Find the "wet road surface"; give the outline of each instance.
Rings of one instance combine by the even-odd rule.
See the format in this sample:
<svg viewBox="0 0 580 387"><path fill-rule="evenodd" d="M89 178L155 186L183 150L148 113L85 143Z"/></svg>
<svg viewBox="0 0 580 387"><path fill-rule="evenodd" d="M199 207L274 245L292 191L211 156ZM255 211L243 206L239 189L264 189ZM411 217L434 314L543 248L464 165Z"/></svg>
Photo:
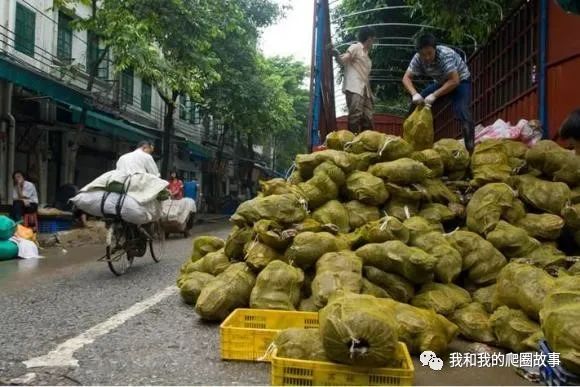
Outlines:
<svg viewBox="0 0 580 387"><path fill-rule="evenodd" d="M137 260L129 272L122 277L114 277L104 262L96 262L102 254L101 246L88 246L68 251L53 249L41 252L47 259L0 262L0 384L75 385L269 385L269 368L267 364L239 362L222 362L219 357L219 330L217 325L201 323L192 309L182 303L174 286L178 269L191 253L191 240L173 239L168 241L166 258L156 265L148 255ZM416 383L426 385L500 385L529 384L510 369L446 368L438 372L425 368L415 359ZM230 229L227 223L196 225L195 235L214 235L225 237ZM458 343L457 351L464 352L467 348Z"/></svg>

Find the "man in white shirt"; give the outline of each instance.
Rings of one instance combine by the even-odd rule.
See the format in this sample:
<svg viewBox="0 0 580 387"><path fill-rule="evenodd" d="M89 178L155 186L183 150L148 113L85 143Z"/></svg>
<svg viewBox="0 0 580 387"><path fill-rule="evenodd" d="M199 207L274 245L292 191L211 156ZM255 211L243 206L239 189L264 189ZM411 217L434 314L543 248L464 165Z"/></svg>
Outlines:
<svg viewBox="0 0 580 387"><path fill-rule="evenodd" d="M369 79L372 67L372 62L368 54L374 42L375 34L373 30L367 27L363 27L359 32L358 37L358 42L353 44L348 48L347 52L341 55L335 48L333 54L338 63L344 67L343 91L346 97L349 114L349 130L354 133L358 133L365 130L373 129L373 97L370 85Z"/></svg>
<svg viewBox="0 0 580 387"><path fill-rule="evenodd" d="M117 162L116 167L117 170L128 174L143 173L148 173L160 178L160 174L156 163L151 155L154 151L154 144L150 141L146 140L139 143L135 151L122 155Z"/></svg>

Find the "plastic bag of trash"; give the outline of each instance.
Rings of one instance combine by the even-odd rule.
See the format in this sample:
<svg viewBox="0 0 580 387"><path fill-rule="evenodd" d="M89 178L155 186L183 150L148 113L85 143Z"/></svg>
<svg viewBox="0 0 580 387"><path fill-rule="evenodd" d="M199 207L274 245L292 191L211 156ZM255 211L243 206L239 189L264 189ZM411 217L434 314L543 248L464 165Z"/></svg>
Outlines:
<svg viewBox="0 0 580 387"><path fill-rule="evenodd" d="M334 252L349 249L343 240L329 233L325 232L316 233L310 232L305 232L297 235L292 244L285 252L285 260L296 266L306 269L316 264L319 258L329 252Z"/></svg>
<svg viewBox="0 0 580 387"><path fill-rule="evenodd" d="M383 180L367 172L356 171L349 175L346 182L346 188L349 199L357 200L368 205L377 206L383 205L389 197L389 193L386 188Z"/></svg>
<svg viewBox="0 0 580 387"><path fill-rule="evenodd" d="M354 140L355 136L353 133L347 130L341 130L335 131L329 133L326 137L326 146L330 149L341 151L345 150L345 145L350 142Z"/></svg>
<svg viewBox="0 0 580 387"><path fill-rule="evenodd" d="M325 161L330 161L347 173L354 171L357 166L358 160L353 154L341 151L333 150L330 149L308 154L297 154L295 161L297 167L301 174L302 178L307 179L311 178L314 172L314 169Z"/></svg>
<svg viewBox="0 0 580 387"><path fill-rule="evenodd" d="M540 326L536 323L528 318L525 313L520 310L514 309L510 309L505 306L501 306L490 316L490 322L499 346L509 349L517 353L525 351L527 348L525 341L532 336L537 334L540 330Z"/></svg>
<svg viewBox="0 0 580 387"><path fill-rule="evenodd" d="M476 342L487 343L491 343L495 342L495 338L490 321L490 317L484 306L481 304L473 301L472 303L457 309L448 318L459 327L459 331L463 337Z"/></svg>
<svg viewBox="0 0 580 387"><path fill-rule="evenodd" d="M530 213L518 221L515 225L525 230L531 237L546 240L555 240L559 238L565 223L563 219L557 215L547 214L532 214Z"/></svg>
<svg viewBox="0 0 580 387"><path fill-rule="evenodd" d="M306 210L296 195L288 194L285 195L273 195L266 197L258 197L243 203L237 209L235 214L231 217L231 221L237 225L242 227L248 224L252 224L260 220L265 219L273 220L279 223L284 224L298 223L302 221L306 218Z"/></svg>
<svg viewBox="0 0 580 387"><path fill-rule="evenodd" d="M233 260L242 260L244 256L244 246L249 242L253 240L255 235L253 229L249 227L242 227L234 226L233 230L229 235L225 243L225 247L224 251L227 257Z"/></svg>
<svg viewBox="0 0 580 387"><path fill-rule="evenodd" d="M452 180L459 180L464 178L470 163L470 157L464 145L459 141L452 139L441 139L434 144L433 149L439 153L445 167L445 174Z"/></svg>
<svg viewBox="0 0 580 387"><path fill-rule="evenodd" d="M228 258L224 253L224 249L217 250L218 251L206 254L205 256L198 260L188 265L187 272L202 272L210 274L216 276L220 274L226 270L231 264Z"/></svg>
<svg viewBox="0 0 580 387"><path fill-rule="evenodd" d="M410 281L416 284L426 283L433 279L433 272L438 261L431 255L418 248L410 247L399 241L389 241L381 244L368 244L356 250L356 254L363 260L365 266L372 266L380 269L384 271L398 274Z"/></svg>
<svg viewBox="0 0 580 387"><path fill-rule="evenodd" d="M482 305L488 313L492 313L495 309L493 303L494 298L496 289L496 285L494 284L489 286L478 289L472 294L473 301L478 303Z"/></svg>
<svg viewBox="0 0 580 387"><path fill-rule="evenodd" d="M432 171L432 177L437 178L441 177L444 173L444 165L441 157L438 152L432 149L427 149L411 154L411 158L424 164L428 168Z"/></svg>
<svg viewBox="0 0 580 387"><path fill-rule="evenodd" d="M383 289L365 278L363 278L363 284L361 290L361 294L363 294L373 296L377 298L391 298L389 294Z"/></svg>
<svg viewBox="0 0 580 387"><path fill-rule="evenodd" d="M512 169L509 164L509 159L502 140L496 139L490 139L482 142L476 145L471 160L471 168L473 176L472 182L474 186L480 186L494 182L506 182L512 173Z"/></svg>
<svg viewBox="0 0 580 387"><path fill-rule="evenodd" d="M250 307L258 309L283 310L295 310L300 301L301 291L301 287L304 280L304 273L299 269L291 266L281 261L273 261L264 268L257 277L255 285L251 293L250 302Z"/></svg>
<svg viewBox="0 0 580 387"><path fill-rule="evenodd" d="M319 222L323 224L332 224L338 227L338 230L343 233L348 233L350 230L350 225L348 211L343 204L336 200L331 200L316 210L312 214L312 218Z"/></svg>
<svg viewBox="0 0 580 387"><path fill-rule="evenodd" d="M443 283L451 283L458 277L462 270L462 265L463 261L462 256L451 244L441 232L430 232L428 233L414 238L412 245L421 249L434 257L438 261L434 269L436 279Z"/></svg>
<svg viewBox="0 0 580 387"><path fill-rule="evenodd" d="M406 244L409 239L409 231L403 224L403 223L394 217L387 216L379 220L367 223L367 224L357 230L356 233L366 243L382 243L391 240L399 240Z"/></svg>
<svg viewBox="0 0 580 387"><path fill-rule="evenodd" d="M390 298L400 302L408 303L415 294L413 284L399 275L385 272L372 266L365 266L363 269L364 277L377 286L386 291Z"/></svg>
<svg viewBox="0 0 580 387"><path fill-rule="evenodd" d="M350 229L355 230L371 222L379 220L381 216L378 208L374 206L368 205L356 200L354 200L349 202L344 204L344 205L348 212L349 215Z"/></svg>
<svg viewBox="0 0 580 387"><path fill-rule="evenodd" d="M282 251L288 247L297 232L289 230L287 231L279 223L269 220L262 220L255 223L253 229L257 236L259 241L275 249Z"/></svg>
<svg viewBox="0 0 580 387"><path fill-rule="evenodd" d="M302 329L292 328L281 331L276 337L273 343L277 351L277 357L282 358L306 360L327 362L328 360L325 353L320 333L318 329Z"/></svg>
<svg viewBox="0 0 580 387"><path fill-rule="evenodd" d="M568 371L580 374L580 336L578 333L578 322L580 319L580 277L576 276L570 276L558 280L558 286L549 293L544 301L543 307L540 313L541 322L541 326L547 340L551 348L555 352L560 353L560 359Z"/></svg>
<svg viewBox="0 0 580 387"><path fill-rule="evenodd" d="M232 265L203 288L196 304L196 311L202 319L212 321L222 321L236 308L248 307L251 292L254 286L256 277L250 269L245 263L237 263Z"/></svg>
<svg viewBox="0 0 580 387"><path fill-rule="evenodd" d="M495 229L504 212L511 207L517 195L508 184L498 183L493 183L486 185L475 192L466 209L467 219L466 223L469 230L484 235Z"/></svg>
<svg viewBox="0 0 580 387"><path fill-rule="evenodd" d="M424 194L425 198L430 202L447 204L452 203L461 203L461 198L459 194L451 190L442 180L438 179L427 179L420 184L421 190Z"/></svg>
<svg viewBox="0 0 580 387"><path fill-rule="evenodd" d="M180 294L182 299L186 304L194 306L203 288L211 281L215 278L213 275L201 272L193 272L184 276L180 285Z"/></svg>
<svg viewBox="0 0 580 387"><path fill-rule="evenodd" d="M387 299L381 299L380 302L386 309L387 313L394 316L397 323L397 329L399 340L406 344L410 353L414 355L418 355L425 351L432 351L438 354L443 354L449 345L456 336L458 331L458 327L442 316L433 311L416 307L403 303Z"/></svg>
<svg viewBox="0 0 580 387"><path fill-rule="evenodd" d="M487 235L487 240L491 243L508 258L526 257L530 253L540 247L541 244L537 239L531 238L525 230L510 224L504 221L500 221L494 230Z"/></svg>
<svg viewBox="0 0 580 387"><path fill-rule="evenodd" d="M529 205L539 210L557 215L560 215L563 209L571 197L571 192L569 187L565 183L545 181L529 175L516 176L511 178L512 183L518 191L520 197Z"/></svg>
<svg viewBox="0 0 580 387"><path fill-rule="evenodd" d="M494 306L504 305L513 308L522 309L531 319L538 320L543 301L547 294L556 286L556 280L543 270L530 265L512 262L505 266L498 275L497 284L494 300Z"/></svg>
<svg viewBox="0 0 580 387"><path fill-rule="evenodd" d="M320 330L325 351L328 358L333 361L340 363L368 367L386 367L394 358L398 344L397 324L391 315L385 313L378 299L372 296L353 294L345 294L332 299L328 305L319 312Z"/></svg>
<svg viewBox="0 0 580 387"><path fill-rule="evenodd" d="M420 183L426 179L432 176L431 170L421 163L410 158L403 158L394 161L375 164L369 168L368 172L373 175L379 177L385 181L388 182L401 185L408 185L416 183Z"/></svg>
<svg viewBox="0 0 580 387"><path fill-rule="evenodd" d="M468 279L475 284L482 285L493 283L501 270L507 263L506 259L492 244L473 232L465 231L456 231L446 235L451 243L460 253L463 257L463 271L467 273Z"/></svg>
<svg viewBox="0 0 580 387"><path fill-rule="evenodd" d="M391 216L393 216L402 221L418 214L422 199L424 198L425 193L421 190L411 187L402 187L388 183L387 188L391 195L391 199L385 204L385 211Z"/></svg>
<svg viewBox="0 0 580 387"><path fill-rule="evenodd" d="M362 261L358 256L349 251L343 251L341 252L327 253L320 258L316 264L316 275L312 283L312 292L316 307L324 307L331 296L340 291L346 291L356 293L360 293L362 288Z"/></svg>
<svg viewBox="0 0 580 387"><path fill-rule="evenodd" d="M416 151L423 151L421 150L432 148L434 140L433 117L430 107L424 106L417 106L413 113L406 119L403 125L403 139L409 143Z"/></svg>
<svg viewBox="0 0 580 387"><path fill-rule="evenodd" d="M193 251L191 257L191 261L194 262L208 254L208 253L217 251L224 248L224 241L218 237L208 236L202 236L194 239L193 242Z"/></svg>
<svg viewBox="0 0 580 387"><path fill-rule="evenodd" d="M448 222L455 219L456 215L450 208L442 204L436 203L431 203L423 205L418 217L424 218L428 221L432 223L441 223Z"/></svg>
<svg viewBox="0 0 580 387"><path fill-rule="evenodd" d="M247 243L244 248L244 259L247 265L255 271L259 272L265 268L269 263L274 261L283 259L283 255L276 250L269 246L256 240L254 240Z"/></svg>
<svg viewBox="0 0 580 387"><path fill-rule="evenodd" d="M433 309L436 313L447 316L457 309L470 303L471 301L471 296L467 291L454 284L426 283L428 284L423 285L420 290L411 301L411 305L427 309Z"/></svg>

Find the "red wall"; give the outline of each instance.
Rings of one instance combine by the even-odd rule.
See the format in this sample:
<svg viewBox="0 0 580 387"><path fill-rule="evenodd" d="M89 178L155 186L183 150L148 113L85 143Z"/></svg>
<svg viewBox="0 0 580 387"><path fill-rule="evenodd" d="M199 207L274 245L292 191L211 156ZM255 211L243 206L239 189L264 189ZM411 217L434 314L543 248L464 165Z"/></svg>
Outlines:
<svg viewBox="0 0 580 387"><path fill-rule="evenodd" d="M385 114L374 114L374 122L375 130L382 133L395 135L402 136L402 131L404 119L403 117L393 115ZM348 130L348 116L342 116L337 118L337 130Z"/></svg>
<svg viewBox="0 0 580 387"><path fill-rule="evenodd" d="M548 119L551 138L555 135L563 121L571 111L580 107L580 16L567 14L558 7L554 2L550 2L548 29L549 36L548 47L548 96Z"/></svg>

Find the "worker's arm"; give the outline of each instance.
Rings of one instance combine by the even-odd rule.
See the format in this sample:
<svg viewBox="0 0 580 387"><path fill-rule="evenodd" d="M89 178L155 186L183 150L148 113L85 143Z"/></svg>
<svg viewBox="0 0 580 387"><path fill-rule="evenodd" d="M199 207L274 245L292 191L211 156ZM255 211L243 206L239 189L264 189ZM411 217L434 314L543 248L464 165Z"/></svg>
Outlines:
<svg viewBox="0 0 580 387"><path fill-rule="evenodd" d="M345 64L352 63L359 54L359 52L363 48L358 44L352 44L344 54L340 54L338 50L331 47L333 55L337 61L343 67Z"/></svg>
<svg viewBox="0 0 580 387"><path fill-rule="evenodd" d="M457 88L460 83L460 80L458 72L454 70L454 71L450 72L447 81L443 85L443 86L425 98L425 103L430 106L434 103L437 98L444 96L450 93Z"/></svg>
<svg viewBox="0 0 580 387"><path fill-rule="evenodd" d="M413 75L412 71L408 70L407 70L404 75L402 81L403 84L405 88L412 96L418 93L413 83Z"/></svg>

